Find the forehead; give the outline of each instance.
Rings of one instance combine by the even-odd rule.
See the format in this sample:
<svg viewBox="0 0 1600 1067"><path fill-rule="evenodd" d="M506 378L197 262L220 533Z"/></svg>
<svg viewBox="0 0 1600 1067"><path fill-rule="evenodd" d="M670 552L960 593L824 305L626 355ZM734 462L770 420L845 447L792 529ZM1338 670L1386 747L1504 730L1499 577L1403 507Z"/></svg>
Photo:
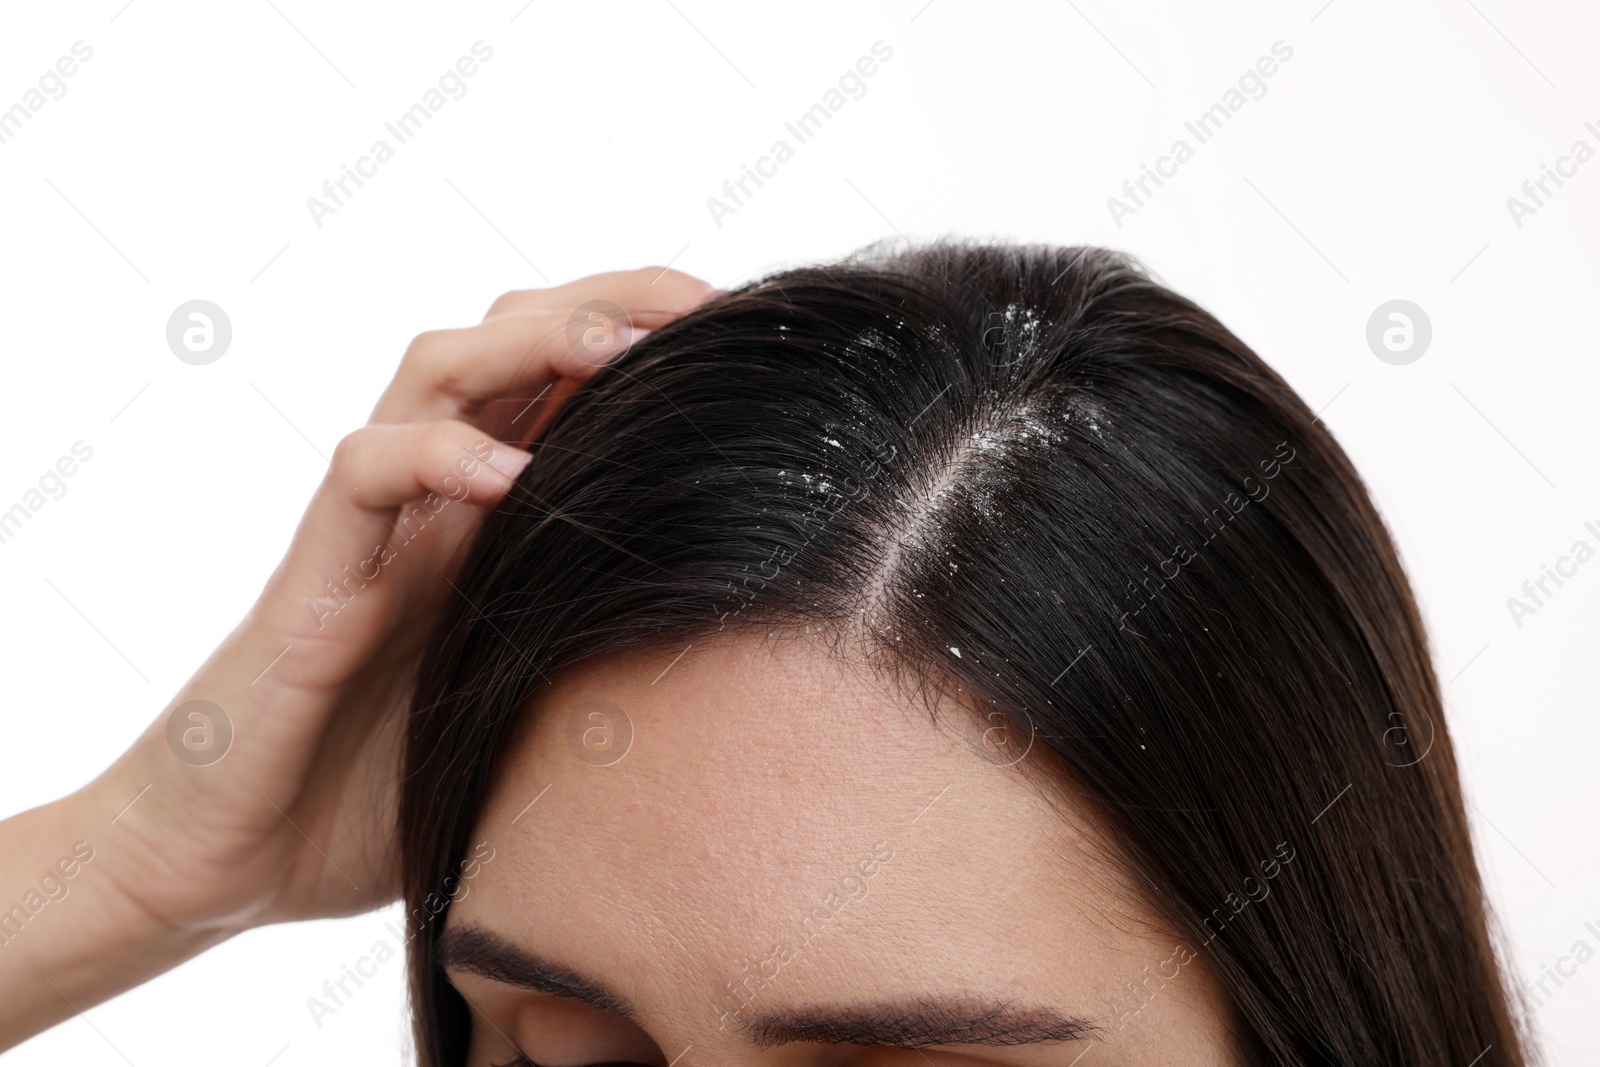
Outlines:
<svg viewBox="0 0 1600 1067"><path fill-rule="evenodd" d="M449 920L480 925L542 956L568 962L642 1004L692 1012L719 999L726 984L785 943L808 963L792 970L793 991L875 994L974 990L1035 1000L1046 992L1062 1005L1097 1014L1110 990L1171 950L1086 847L1077 817L1058 796L974 750L968 718L950 713L937 729L921 704L900 700L811 644L738 638L680 650L598 657L562 675L538 697L496 780L473 839L494 849Z"/></svg>

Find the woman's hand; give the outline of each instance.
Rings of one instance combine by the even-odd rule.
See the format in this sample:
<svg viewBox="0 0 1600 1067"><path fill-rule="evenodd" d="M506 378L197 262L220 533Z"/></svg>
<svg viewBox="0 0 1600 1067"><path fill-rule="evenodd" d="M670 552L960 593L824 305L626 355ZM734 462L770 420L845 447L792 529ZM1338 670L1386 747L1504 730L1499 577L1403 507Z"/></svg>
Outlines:
<svg viewBox="0 0 1600 1067"><path fill-rule="evenodd" d="M648 268L593 276L550 289L508 293L474 327L425 333L414 340L366 425L341 441L281 563L249 612L131 748L92 783L68 797L0 824L0 884L27 884L81 839L94 854L74 876L72 915L42 910L11 935L0 926L0 1049L129 987L242 930L265 923L353 914L396 899L395 788L411 673L441 597L454 595L450 570L485 509L497 504L531 456L504 440L527 441L532 424L563 394L559 379L584 379L643 332L674 319L714 293L709 285L677 271ZM585 305L627 309L625 316L588 315Z"/></svg>

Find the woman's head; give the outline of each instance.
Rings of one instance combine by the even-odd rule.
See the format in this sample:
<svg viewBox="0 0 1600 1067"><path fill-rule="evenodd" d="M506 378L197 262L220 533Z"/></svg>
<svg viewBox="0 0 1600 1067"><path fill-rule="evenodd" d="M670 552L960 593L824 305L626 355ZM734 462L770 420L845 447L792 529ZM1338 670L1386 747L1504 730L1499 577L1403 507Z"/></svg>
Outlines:
<svg viewBox="0 0 1600 1067"><path fill-rule="evenodd" d="M714 1064L763 1058L809 1064L864 1045L867 1059L958 1052L1024 1067L1090 1052L1102 1062L1471 1063L1522 1063L1498 977L1426 641L1392 546L1348 459L1289 387L1214 318L1104 249L938 246L782 273L714 300L649 337L574 393L533 448L536 458L478 536L427 656L410 729L402 819L418 1033L424 1064L462 1063L470 1033L502 1063L515 1043L548 1067L612 1060ZM506 948L555 966L519 993ZM990 1043L961 1044L939 1024L989 1029Z"/></svg>

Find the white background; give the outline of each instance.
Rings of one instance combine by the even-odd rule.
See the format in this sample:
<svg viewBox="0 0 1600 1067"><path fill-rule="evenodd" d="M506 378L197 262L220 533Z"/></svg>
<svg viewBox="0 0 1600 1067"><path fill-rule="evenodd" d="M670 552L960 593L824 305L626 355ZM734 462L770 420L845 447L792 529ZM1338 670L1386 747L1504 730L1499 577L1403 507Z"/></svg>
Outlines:
<svg viewBox="0 0 1600 1067"><path fill-rule="evenodd" d="M238 619L275 563L338 438L361 423L415 332L476 322L496 295L607 269L669 263L727 286L781 265L836 257L881 237L958 235L1123 247L1219 316L1288 378L1349 449L1397 536L1431 629L1482 860L1520 980L1536 978L1600 922L1595 639L1600 630L1600 560L1588 563L1519 628L1505 602L1600 521L1595 344L1598 158L1516 226L1505 201L1582 138L1600 150L1599 16L1590 5L1476 0L1013 4L926 0L772 6L688 0L577 4L516 0L442 5L97 0L0 8L0 109L14 103L79 39L94 55L0 152L0 302L5 322L0 511L16 502L79 439L94 455L0 552L0 635L6 696L0 738L0 815L66 793L115 758ZM382 935L382 916L257 930L22 1046L8 1064L304 1064L395 1062L405 1046L401 964L397 959L319 1030L305 1000ZM320 229L305 205L481 38L494 57ZM879 39L894 57L743 206L717 226L705 202L809 108ZM1137 213L1114 223L1106 201L1157 157L1279 39L1294 55ZM1553 1063L1600 1064L1600 962L1588 962L1537 1014ZM225 357L201 368L178 361L164 340L168 314L195 297L222 305L235 333ZM1433 322L1432 347L1410 366L1380 362L1364 341L1368 315L1394 297L1417 302Z"/></svg>

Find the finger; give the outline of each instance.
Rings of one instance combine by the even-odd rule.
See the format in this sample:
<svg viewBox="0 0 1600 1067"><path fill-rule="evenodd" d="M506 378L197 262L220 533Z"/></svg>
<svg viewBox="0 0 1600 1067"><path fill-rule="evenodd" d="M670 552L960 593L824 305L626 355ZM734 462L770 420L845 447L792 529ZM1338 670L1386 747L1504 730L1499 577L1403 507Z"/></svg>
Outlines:
<svg viewBox="0 0 1600 1067"><path fill-rule="evenodd" d="M334 461L347 479L346 498L355 506L381 513L433 493L453 500L487 507L497 503L532 457L530 453L487 438L479 428L455 419L421 423L368 425L349 434L336 449Z"/></svg>
<svg viewBox="0 0 1600 1067"><path fill-rule="evenodd" d="M532 456L515 447L487 439L481 430L461 421L369 425L351 433L336 448L331 469L311 502L262 607L264 617L283 632L311 637L336 632L376 639L394 593L391 562L400 557L422 557L433 531L460 527L461 505L492 506L500 501ZM336 677L316 681L336 685Z"/></svg>
<svg viewBox="0 0 1600 1067"><path fill-rule="evenodd" d="M553 289L507 294L480 326L423 333L412 342L395 377L373 410L371 422L402 422L473 416L488 401L511 397L534 401L559 377L585 378L641 337L642 331L666 324L715 293L708 284L676 271L649 268L591 276Z"/></svg>
<svg viewBox="0 0 1600 1067"><path fill-rule="evenodd" d="M576 347L568 336L570 309L506 313L471 327L424 332L412 341L394 377L374 409L370 421L381 424L468 417L487 401L504 398L533 400L559 377L586 378L600 365L627 348L640 335L631 330L589 331Z"/></svg>
<svg viewBox="0 0 1600 1067"><path fill-rule="evenodd" d="M551 288L515 291L504 294L491 305L486 318L509 312L565 307L569 310L587 302L605 300L620 306L632 316L647 316L653 312L667 312L669 318L682 314L719 292L710 283L680 271L661 267L646 267L634 270L599 273Z"/></svg>

